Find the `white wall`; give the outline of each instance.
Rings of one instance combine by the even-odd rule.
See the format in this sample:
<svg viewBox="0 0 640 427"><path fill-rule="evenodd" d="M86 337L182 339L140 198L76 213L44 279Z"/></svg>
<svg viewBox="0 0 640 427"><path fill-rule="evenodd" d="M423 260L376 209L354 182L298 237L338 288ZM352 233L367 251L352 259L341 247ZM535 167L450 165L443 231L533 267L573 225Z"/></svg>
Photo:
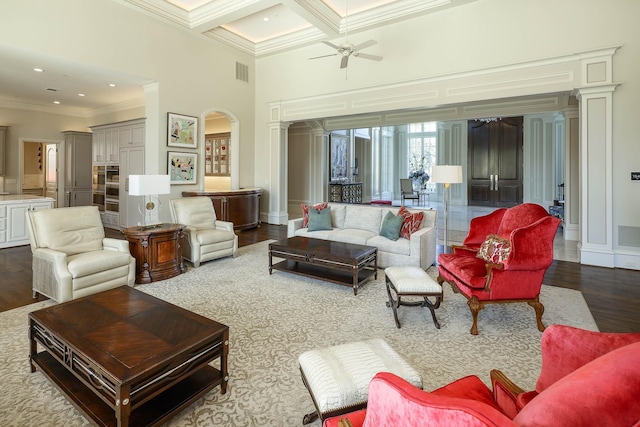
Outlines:
<svg viewBox="0 0 640 427"><path fill-rule="evenodd" d="M279 159L273 152L274 121L314 119L416 107L445 107L454 104L577 89L586 78L587 69L577 64L586 59L582 52L620 45L613 59L613 81L621 83L612 96L612 141L613 153L611 164L602 167L612 170L606 191L612 191L612 219L606 211L596 213L602 224L606 224L606 247L598 248L603 254L614 247L617 266L640 268L640 247L617 247L617 228L622 225L640 227L638 183L629 181L629 172L640 169L635 121L639 113L640 73L640 28L636 22L640 12L640 2L625 0L602 1L598 0L483 0L359 34L349 34L353 43L374 39L379 43L366 51L385 57L380 63L351 58L347 77L338 67L338 60L332 57L314 60L308 58L328 53L328 47L320 43L293 51L258 59L256 63L256 158ZM281 187L276 163L256 164L256 184L274 188ZM281 201L266 201L273 218L281 218ZM571 69L563 59L574 56L577 66ZM588 236L588 230L582 230L581 236Z"/></svg>
<svg viewBox="0 0 640 427"><path fill-rule="evenodd" d="M187 31L160 21L119 2L111 0L68 0L60 1L38 0L3 0L2 15L12 19L5 19L0 27L0 41L15 47L47 54L121 73L146 78L151 84L143 109L135 109L124 116L119 116L117 121L138 118L141 110L147 118L145 166L149 173L166 172L166 134L167 113L171 112L199 117L204 124L203 112L216 108L232 112L238 119L241 136L239 178L239 186L253 186L254 142L254 61L251 56L204 37L195 37ZM248 84L235 79L235 61L249 66L251 80ZM86 127L110 122L114 117L108 114L101 114L93 119L79 120ZM197 185L172 186L172 196L179 196L182 191L202 189L203 183L200 179ZM2 119L3 124L11 126L10 132L18 132L19 122ZM204 136L204 125L200 129L200 136ZM203 144L199 145L198 152L203 153ZM67 130L70 125L55 131Z"/></svg>

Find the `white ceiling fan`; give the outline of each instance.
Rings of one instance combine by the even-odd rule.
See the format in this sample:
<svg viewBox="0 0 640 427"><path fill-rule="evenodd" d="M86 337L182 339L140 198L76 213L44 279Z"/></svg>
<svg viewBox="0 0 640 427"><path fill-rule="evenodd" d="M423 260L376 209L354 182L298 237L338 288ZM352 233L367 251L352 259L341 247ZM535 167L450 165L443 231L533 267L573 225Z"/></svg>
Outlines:
<svg viewBox="0 0 640 427"><path fill-rule="evenodd" d="M325 41L322 42L337 50L337 53L309 58L312 59L316 59L325 57L341 55L340 69L347 68L349 57L352 56L371 60L378 61L383 59L381 56L373 55L360 52L360 50L377 44L376 40L369 40L358 45L351 44L347 38L344 43L338 45Z"/></svg>
<svg viewBox="0 0 640 427"><path fill-rule="evenodd" d="M348 35L348 3L345 4L345 42L339 45L337 45L327 41L322 42L331 47L337 51L337 53L309 58L310 59L315 59L332 56L341 56L340 68L342 69L347 68L350 55L352 56L377 61L381 61L383 57L359 52L361 50L374 45L378 42L372 39L357 45L349 42Z"/></svg>

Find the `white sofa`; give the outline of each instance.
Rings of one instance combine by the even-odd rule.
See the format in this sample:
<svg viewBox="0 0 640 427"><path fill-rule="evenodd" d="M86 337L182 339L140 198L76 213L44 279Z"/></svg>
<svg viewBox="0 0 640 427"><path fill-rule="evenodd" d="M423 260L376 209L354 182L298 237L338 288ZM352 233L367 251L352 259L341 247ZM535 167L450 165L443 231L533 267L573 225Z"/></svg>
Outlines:
<svg viewBox="0 0 640 427"><path fill-rule="evenodd" d="M288 221L288 237L298 236L374 246L378 248L378 267L383 268L391 266L418 266L425 270L435 263L437 231L436 226L437 210L421 210L409 209L410 212L424 212L423 219L419 230L411 234L410 240L401 237L395 241L379 235L382 222L388 211L397 214L399 208L384 206L383 207L366 205L329 203L331 210L332 230L321 230L309 232L307 228L302 228L303 218L292 219Z"/></svg>

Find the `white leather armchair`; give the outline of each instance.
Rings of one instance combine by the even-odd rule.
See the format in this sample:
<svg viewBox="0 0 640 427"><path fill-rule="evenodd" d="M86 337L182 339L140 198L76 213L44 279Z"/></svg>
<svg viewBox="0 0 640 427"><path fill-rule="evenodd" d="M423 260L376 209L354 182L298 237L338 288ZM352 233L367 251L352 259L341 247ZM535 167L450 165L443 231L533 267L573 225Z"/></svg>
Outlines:
<svg viewBox="0 0 640 427"><path fill-rule="evenodd" d="M60 303L124 285L133 285L135 277L135 260L130 254L128 241L105 237L104 230L97 206L82 206L46 210L28 211L27 224L33 258L32 264L33 274L33 286L34 298L38 292Z"/></svg>
<svg viewBox="0 0 640 427"><path fill-rule="evenodd" d="M232 222L218 220L211 200L207 197L187 197L178 199L174 199L170 201L172 220L185 226L183 233L183 258L193 263L194 267L199 267L199 263L227 256L234 256L238 248L238 238L234 231Z"/></svg>

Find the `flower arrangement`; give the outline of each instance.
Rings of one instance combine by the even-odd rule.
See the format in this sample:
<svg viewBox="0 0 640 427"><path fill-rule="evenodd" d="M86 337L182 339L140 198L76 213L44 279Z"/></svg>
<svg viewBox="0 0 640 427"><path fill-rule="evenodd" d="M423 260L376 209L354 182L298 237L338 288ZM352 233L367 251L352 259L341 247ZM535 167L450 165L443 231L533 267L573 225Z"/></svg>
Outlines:
<svg viewBox="0 0 640 427"><path fill-rule="evenodd" d="M418 160L414 155L410 162L410 170L408 178L413 180L414 185L420 188L424 188L426 184L430 177L424 169L425 156L423 156Z"/></svg>

